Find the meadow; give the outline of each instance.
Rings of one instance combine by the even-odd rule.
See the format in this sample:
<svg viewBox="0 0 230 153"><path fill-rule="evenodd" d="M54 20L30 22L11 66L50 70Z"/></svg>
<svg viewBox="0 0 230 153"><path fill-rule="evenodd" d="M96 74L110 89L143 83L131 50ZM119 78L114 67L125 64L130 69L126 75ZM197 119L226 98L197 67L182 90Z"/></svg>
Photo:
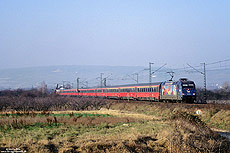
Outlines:
<svg viewBox="0 0 230 153"><path fill-rule="evenodd" d="M219 135L217 131L230 132L230 105L208 104L187 104L146 102L142 101L133 101L113 100L96 98L62 97L54 95L44 96L32 96L30 94L25 96L0 96L0 147L1 151L12 150L31 152L127 152L229 152L230 148L230 141L226 138ZM199 109L199 114L196 113Z"/></svg>

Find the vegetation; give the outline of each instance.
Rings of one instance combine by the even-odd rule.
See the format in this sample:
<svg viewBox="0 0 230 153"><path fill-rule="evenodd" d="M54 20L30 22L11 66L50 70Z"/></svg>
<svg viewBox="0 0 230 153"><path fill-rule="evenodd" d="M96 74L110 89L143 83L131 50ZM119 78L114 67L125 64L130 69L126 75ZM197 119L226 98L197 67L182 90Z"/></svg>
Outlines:
<svg viewBox="0 0 230 153"><path fill-rule="evenodd" d="M18 148L22 151L35 152L229 152L230 148L230 143L228 139L221 136L211 129L216 129L230 131L230 105L206 104L188 104L144 102L101 99L93 98L64 97L53 95L47 95L39 91L34 90L30 91L10 92L0 93L0 150L4 151ZM199 114L196 114L197 110L199 110Z"/></svg>
<svg viewBox="0 0 230 153"><path fill-rule="evenodd" d="M209 90L205 91L207 92L207 100L230 100L230 84L228 82L224 82L226 83L223 83L222 87L218 89L213 90ZM198 102L201 102L203 98L204 94L204 90L200 88L198 88L197 91L197 98Z"/></svg>

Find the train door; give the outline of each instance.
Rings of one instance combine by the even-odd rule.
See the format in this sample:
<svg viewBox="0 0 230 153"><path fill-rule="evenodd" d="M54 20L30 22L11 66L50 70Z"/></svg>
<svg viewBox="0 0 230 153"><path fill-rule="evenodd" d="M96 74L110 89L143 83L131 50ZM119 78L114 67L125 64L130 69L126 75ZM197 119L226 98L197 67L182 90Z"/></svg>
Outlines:
<svg viewBox="0 0 230 153"><path fill-rule="evenodd" d="M182 100L182 95L183 97L182 92L182 86L181 82L178 82L177 85L177 100Z"/></svg>
<svg viewBox="0 0 230 153"><path fill-rule="evenodd" d="M153 87L149 86L150 87L146 89L148 90L147 93L148 91L148 96L150 101L154 100L153 97L154 97L153 94Z"/></svg>

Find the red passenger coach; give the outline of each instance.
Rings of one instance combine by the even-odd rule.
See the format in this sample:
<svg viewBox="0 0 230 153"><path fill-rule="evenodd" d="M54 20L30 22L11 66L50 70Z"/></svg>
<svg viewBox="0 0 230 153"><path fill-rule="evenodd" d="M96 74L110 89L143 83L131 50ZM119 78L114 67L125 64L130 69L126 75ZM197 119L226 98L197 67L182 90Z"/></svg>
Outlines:
<svg viewBox="0 0 230 153"><path fill-rule="evenodd" d="M160 93L160 87L161 83L160 82L158 83L154 83L148 84L150 83L142 84L130 85L114 86L99 88L95 88L75 89L60 89L56 90L57 94L62 95L80 96L95 97L101 97L119 99L129 99L144 100L148 100L159 101Z"/></svg>

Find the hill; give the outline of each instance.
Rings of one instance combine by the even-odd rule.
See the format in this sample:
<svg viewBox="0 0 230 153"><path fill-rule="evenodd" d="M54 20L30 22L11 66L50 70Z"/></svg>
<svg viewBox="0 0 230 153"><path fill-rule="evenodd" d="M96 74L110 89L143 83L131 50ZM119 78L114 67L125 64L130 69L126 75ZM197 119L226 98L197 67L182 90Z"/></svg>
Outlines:
<svg viewBox="0 0 230 153"><path fill-rule="evenodd" d="M137 76L133 74L138 72L138 77L139 83L143 83L148 82L149 76L149 70L143 70L149 68L142 66L93 66L87 65L83 66L79 65L64 66L60 65L60 66L33 67L20 68L0 69L0 89L10 89L39 87L43 81L47 84L49 88L54 89L56 86L56 84L66 84L68 83L76 87L76 80L79 76L81 84L81 87L91 86L100 86L100 78L102 72L103 74L103 78L107 77L107 85L116 85L123 84L136 83L135 79ZM223 82L228 81L230 76L230 71L207 71L207 84L208 88L216 88L223 84ZM177 73L176 71L174 79L177 80L181 77L186 77L190 79L195 81L198 87L203 87L203 76L198 73L187 73L183 72ZM164 81L170 79L170 76L165 72L171 71L171 69L165 67L159 71L153 74L152 82ZM153 71L159 68L157 67L152 67Z"/></svg>

